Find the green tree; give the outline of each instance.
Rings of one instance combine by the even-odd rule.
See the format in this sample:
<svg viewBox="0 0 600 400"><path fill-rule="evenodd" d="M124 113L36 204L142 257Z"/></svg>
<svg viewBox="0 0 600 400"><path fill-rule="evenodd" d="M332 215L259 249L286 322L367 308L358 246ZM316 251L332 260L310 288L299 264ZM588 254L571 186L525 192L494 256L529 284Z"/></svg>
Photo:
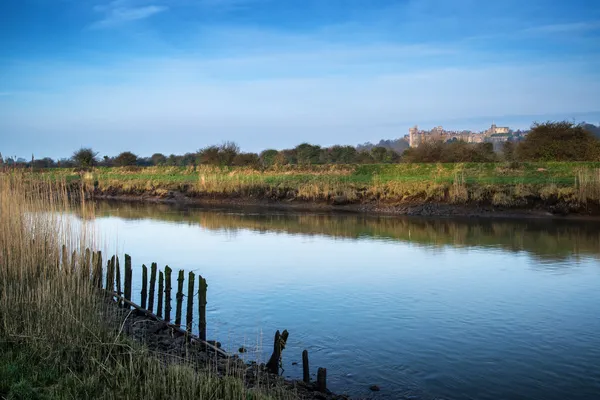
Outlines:
<svg viewBox="0 0 600 400"><path fill-rule="evenodd" d="M576 125L567 121L560 122L549 122L538 124L534 124L526 138L517 146L516 151L517 158L521 161L596 161L600 159L600 141L590 132L580 125Z"/></svg>
<svg viewBox="0 0 600 400"><path fill-rule="evenodd" d="M308 143L303 143L295 147L295 150L298 164L318 164L320 161L321 151L321 147L317 145L312 145Z"/></svg>
<svg viewBox="0 0 600 400"><path fill-rule="evenodd" d="M167 160L167 159L163 154L159 153L156 153L151 156L151 163L156 166L161 166L166 164Z"/></svg>
<svg viewBox="0 0 600 400"><path fill-rule="evenodd" d="M78 150L74 152L71 158L76 165L82 167L90 167L94 166L97 162L97 157L98 153L93 151L91 148L83 148L83 147Z"/></svg>
<svg viewBox="0 0 600 400"><path fill-rule="evenodd" d="M129 151L126 151L121 153L116 157L114 161L117 166L129 166L136 165L138 159L137 155L136 155Z"/></svg>
<svg viewBox="0 0 600 400"><path fill-rule="evenodd" d="M273 149L269 149L261 152L259 157L261 165L266 168L270 167L276 164L277 159L278 151Z"/></svg>

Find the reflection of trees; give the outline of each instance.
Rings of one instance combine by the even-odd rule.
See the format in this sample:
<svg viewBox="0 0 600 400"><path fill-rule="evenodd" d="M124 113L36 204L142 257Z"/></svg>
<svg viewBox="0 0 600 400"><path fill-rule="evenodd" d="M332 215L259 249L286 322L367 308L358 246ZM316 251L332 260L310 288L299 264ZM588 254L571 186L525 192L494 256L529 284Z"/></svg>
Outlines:
<svg viewBox="0 0 600 400"><path fill-rule="evenodd" d="M201 225L204 229L225 231L231 234L243 228L259 232L276 232L311 235L323 235L345 238L370 237L409 242L426 246L440 247L444 246L469 247L474 246L499 248L510 251L527 251L541 260L559 260L574 256L588 255L600 258L600 230L595 226L597 222L541 220L444 219L373 216L357 214L323 214L271 211L248 209L233 210L197 208L179 209L171 205L157 204L99 202L97 206L96 216L116 216L128 219L152 219Z"/></svg>

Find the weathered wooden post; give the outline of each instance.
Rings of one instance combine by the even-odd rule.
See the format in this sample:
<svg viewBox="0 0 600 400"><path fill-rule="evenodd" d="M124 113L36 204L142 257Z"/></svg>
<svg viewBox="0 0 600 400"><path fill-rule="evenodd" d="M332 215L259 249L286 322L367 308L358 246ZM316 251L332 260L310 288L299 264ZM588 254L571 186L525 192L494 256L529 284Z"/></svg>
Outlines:
<svg viewBox="0 0 600 400"><path fill-rule="evenodd" d="M144 263L142 266L142 279L141 300L141 307L145 309L146 309L147 301L147 281L148 277L147 272L147 268Z"/></svg>
<svg viewBox="0 0 600 400"><path fill-rule="evenodd" d="M107 291L107 292L112 293L114 290L114 271L115 273L114 264L115 260L114 255L112 258L107 261L107 265L106 282L105 287Z"/></svg>
<svg viewBox="0 0 600 400"><path fill-rule="evenodd" d="M100 289L102 288L103 273L102 268L102 253L103 252L99 251L96 254L96 263L94 269L94 273L93 282L94 286Z"/></svg>
<svg viewBox="0 0 600 400"><path fill-rule="evenodd" d="M309 382L310 384L309 365L308 352L309 351L305 350L302 352L302 356L303 376L303 381L308 384Z"/></svg>
<svg viewBox="0 0 600 400"><path fill-rule="evenodd" d="M193 320L193 299L194 295L195 275L192 271L191 273L190 271L188 279L187 305L186 312L186 330L191 333Z"/></svg>
<svg viewBox="0 0 600 400"><path fill-rule="evenodd" d="M120 265L118 256L116 256L116 264L112 264L115 268L116 282L117 289L117 293L120 297L122 295L121 286L121 280Z"/></svg>
<svg viewBox="0 0 600 400"><path fill-rule="evenodd" d="M81 277L86 280L90 280L90 268L91 256L91 252L89 248L86 248L83 261L83 265L80 272L81 272Z"/></svg>
<svg viewBox="0 0 600 400"><path fill-rule="evenodd" d="M125 254L125 260L124 283L124 295L125 299L131 301L132 283L132 276L131 257L127 254ZM126 307L128 310L130 307L128 304Z"/></svg>
<svg viewBox="0 0 600 400"><path fill-rule="evenodd" d="M152 312L153 310L155 291L156 278L157 270L157 266L156 262L151 264L150 286L149 293L148 306L148 310Z"/></svg>
<svg viewBox="0 0 600 400"><path fill-rule="evenodd" d="M281 335L279 330L277 330L275 335L273 352L269 360L266 365L267 370L271 373L279 375L279 369L281 361L281 356L282 352L285 347L289 333L285 329Z"/></svg>
<svg viewBox="0 0 600 400"><path fill-rule="evenodd" d="M170 322L171 302L171 288L172 290L171 281L171 277L172 269L168 266L166 266L165 269L165 317L165 321Z"/></svg>
<svg viewBox="0 0 600 400"><path fill-rule="evenodd" d="M318 368L317 377L317 389L319 392L326 393L327 391L326 376L326 372L327 372L326 368Z"/></svg>
<svg viewBox="0 0 600 400"><path fill-rule="evenodd" d="M184 271L180 269L178 276L178 290L176 296L176 308L175 325L176 325L180 326L181 324L182 308L183 298L184 297L183 293L184 275Z"/></svg>
<svg viewBox="0 0 600 400"><path fill-rule="evenodd" d="M164 275L162 271L159 271L158 291L157 308L157 316L162 319L163 307L163 301L164 279Z"/></svg>
<svg viewBox="0 0 600 400"><path fill-rule="evenodd" d="M98 256L97 252L92 252L91 268L91 278L93 287L97 287L97 260Z"/></svg>
<svg viewBox="0 0 600 400"><path fill-rule="evenodd" d="M206 315L207 293L207 284L206 280L200 274L199 279L199 336L201 340L206 341Z"/></svg>

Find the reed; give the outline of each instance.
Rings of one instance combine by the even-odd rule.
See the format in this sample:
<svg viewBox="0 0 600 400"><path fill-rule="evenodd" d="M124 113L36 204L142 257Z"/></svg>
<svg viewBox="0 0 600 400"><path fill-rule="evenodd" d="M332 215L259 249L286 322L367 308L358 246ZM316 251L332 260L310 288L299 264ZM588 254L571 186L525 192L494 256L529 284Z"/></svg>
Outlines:
<svg viewBox="0 0 600 400"><path fill-rule="evenodd" d="M0 174L0 397L12 399L22 398L35 399L97 398L102 399L172 398L187 399L217 398L238 399L294 398L294 394L279 387L247 389L240 374L221 377L213 369L193 364L185 359L168 362L141 344L131 340L122 334L121 327L127 316L103 298L89 276L90 260L100 264L98 252L89 255L85 250L99 247L93 227L94 209L85 199L83 184L79 192L68 189L64 180L42 179L30 180L22 173ZM69 264L62 262L63 244L69 257ZM84 218L74 218L73 210Z"/></svg>

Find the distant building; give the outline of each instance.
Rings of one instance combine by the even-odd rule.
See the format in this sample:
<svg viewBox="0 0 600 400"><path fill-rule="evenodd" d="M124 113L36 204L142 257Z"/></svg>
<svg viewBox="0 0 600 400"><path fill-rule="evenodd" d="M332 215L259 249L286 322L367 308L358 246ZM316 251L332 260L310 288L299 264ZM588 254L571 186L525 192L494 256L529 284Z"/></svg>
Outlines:
<svg viewBox="0 0 600 400"><path fill-rule="evenodd" d="M428 131L420 130L417 125L409 129L408 140L411 148L415 148L426 142L444 142L460 140L469 143L479 143L490 142L495 143L507 141L510 137L511 131L509 127L499 127L492 123L490 128L483 132L477 133L469 131L450 131L444 130L442 126L438 126Z"/></svg>

